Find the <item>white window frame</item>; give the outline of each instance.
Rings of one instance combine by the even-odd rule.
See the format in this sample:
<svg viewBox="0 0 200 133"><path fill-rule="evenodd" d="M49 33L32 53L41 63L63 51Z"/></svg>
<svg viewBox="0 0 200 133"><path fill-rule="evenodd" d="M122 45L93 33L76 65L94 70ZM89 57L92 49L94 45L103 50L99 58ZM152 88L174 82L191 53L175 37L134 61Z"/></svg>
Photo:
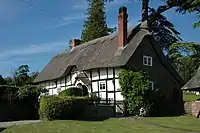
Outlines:
<svg viewBox="0 0 200 133"><path fill-rule="evenodd" d="M100 81L99 84L99 90L105 90L106 89L106 82L104 81ZM104 86L105 88L101 89L101 86Z"/></svg>
<svg viewBox="0 0 200 133"><path fill-rule="evenodd" d="M148 66L152 66L153 64L153 60L151 56L145 56L144 54L143 59L143 65ZM146 59L146 63L145 61ZM150 61L150 65L149 63Z"/></svg>
<svg viewBox="0 0 200 133"><path fill-rule="evenodd" d="M149 81L149 89L154 90L154 82L153 81Z"/></svg>

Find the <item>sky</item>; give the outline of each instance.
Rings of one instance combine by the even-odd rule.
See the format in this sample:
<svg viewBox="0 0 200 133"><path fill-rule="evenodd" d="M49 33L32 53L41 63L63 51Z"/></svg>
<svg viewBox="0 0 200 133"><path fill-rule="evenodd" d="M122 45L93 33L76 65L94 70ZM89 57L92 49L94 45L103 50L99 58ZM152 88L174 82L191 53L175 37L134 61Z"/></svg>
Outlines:
<svg viewBox="0 0 200 133"><path fill-rule="evenodd" d="M69 40L72 39L81 37L81 32L86 16L85 14L88 6L86 0L17 0L0 0L0 74L4 77L11 76L12 72L18 67L23 64L28 64L31 72L41 71L45 66L50 61L52 57L61 52L69 48ZM106 20L109 27L117 27L117 22L118 10L120 6L126 6L128 9L129 18L128 16L128 25L132 27L136 25L140 19L141 7L141 2L138 0L114 0L114 2L108 3L106 5L106 12L107 18ZM193 29L192 25L196 20L196 16L191 14L183 15L175 13L175 8L164 13L169 20L174 24L176 29L181 33L181 38L185 41L190 41L200 43L200 29ZM159 0L150 0L150 6L155 7L162 4Z"/></svg>

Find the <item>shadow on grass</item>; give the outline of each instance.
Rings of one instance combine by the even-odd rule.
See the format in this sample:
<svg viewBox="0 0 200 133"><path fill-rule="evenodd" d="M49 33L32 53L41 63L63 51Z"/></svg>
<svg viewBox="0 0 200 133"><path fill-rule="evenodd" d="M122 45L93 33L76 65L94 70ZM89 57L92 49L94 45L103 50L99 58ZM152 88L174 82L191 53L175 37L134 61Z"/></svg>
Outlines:
<svg viewBox="0 0 200 133"><path fill-rule="evenodd" d="M104 116L99 116L101 117L93 117L81 118L75 119L77 118L71 120L82 121L104 121L108 119L113 118L113 117L106 116L108 117Z"/></svg>
<svg viewBox="0 0 200 133"><path fill-rule="evenodd" d="M1 132L7 128L0 128L0 132Z"/></svg>

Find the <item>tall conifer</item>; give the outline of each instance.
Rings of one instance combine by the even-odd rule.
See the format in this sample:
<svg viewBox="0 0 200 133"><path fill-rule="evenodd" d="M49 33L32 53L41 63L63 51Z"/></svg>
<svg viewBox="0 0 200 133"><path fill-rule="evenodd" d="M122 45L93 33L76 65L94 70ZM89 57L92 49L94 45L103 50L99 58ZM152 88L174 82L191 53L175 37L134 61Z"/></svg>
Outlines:
<svg viewBox="0 0 200 133"><path fill-rule="evenodd" d="M88 14L87 20L85 20L85 24L84 24L81 37L82 41L82 42L86 42L94 39L99 38L103 36L105 36L109 34L109 32L112 32L112 29L108 28L106 22L105 4L105 0L88 0L89 6L87 12L87 16Z"/></svg>

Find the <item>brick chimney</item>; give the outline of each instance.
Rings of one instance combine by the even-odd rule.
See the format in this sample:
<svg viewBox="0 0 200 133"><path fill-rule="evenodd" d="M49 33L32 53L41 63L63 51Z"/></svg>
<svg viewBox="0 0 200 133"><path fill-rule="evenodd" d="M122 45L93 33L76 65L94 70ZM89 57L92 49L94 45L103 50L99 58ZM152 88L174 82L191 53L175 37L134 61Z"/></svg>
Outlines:
<svg viewBox="0 0 200 133"><path fill-rule="evenodd" d="M74 48L79 45L80 45L80 40L78 39L73 39L72 42L72 48Z"/></svg>
<svg viewBox="0 0 200 133"><path fill-rule="evenodd" d="M127 17L128 19L127 8L123 6L122 7L121 6L119 10L118 21L118 48L124 47L126 45L127 41Z"/></svg>

